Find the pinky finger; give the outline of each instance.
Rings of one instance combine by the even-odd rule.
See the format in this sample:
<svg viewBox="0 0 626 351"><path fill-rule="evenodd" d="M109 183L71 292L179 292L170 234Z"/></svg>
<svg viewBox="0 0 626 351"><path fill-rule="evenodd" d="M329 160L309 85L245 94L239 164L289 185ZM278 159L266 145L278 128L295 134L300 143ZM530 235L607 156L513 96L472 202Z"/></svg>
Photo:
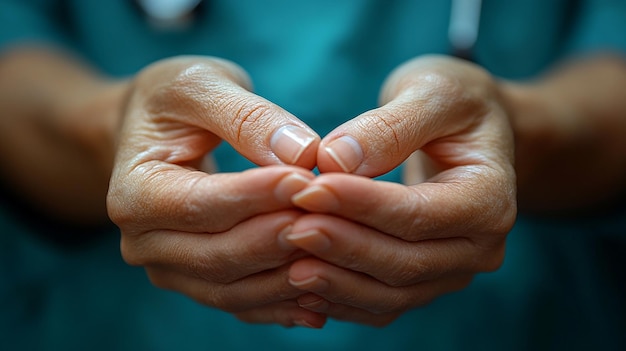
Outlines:
<svg viewBox="0 0 626 351"><path fill-rule="evenodd" d="M334 319L379 327L387 326L402 314L398 312L377 314L355 307L350 306L343 304L331 302L313 293L300 296L297 300L299 306L314 312L323 313L329 317Z"/></svg>
<svg viewBox="0 0 626 351"><path fill-rule="evenodd" d="M270 324L275 323L287 327L299 326L318 329L324 326L327 319L325 315L314 311L308 310L299 306L295 300L290 300L271 304L238 313L235 315L239 320L250 323L261 324Z"/></svg>
<svg viewBox="0 0 626 351"><path fill-rule="evenodd" d="M281 268L257 273L228 284L213 283L200 278L188 276L177 271L154 267L146 267L146 271L152 284L160 288L180 292L201 304L219 309L227 312L236 313L261 307L286 300L293 299L303 293L299 290L286 284L286 268Z"/></svg>

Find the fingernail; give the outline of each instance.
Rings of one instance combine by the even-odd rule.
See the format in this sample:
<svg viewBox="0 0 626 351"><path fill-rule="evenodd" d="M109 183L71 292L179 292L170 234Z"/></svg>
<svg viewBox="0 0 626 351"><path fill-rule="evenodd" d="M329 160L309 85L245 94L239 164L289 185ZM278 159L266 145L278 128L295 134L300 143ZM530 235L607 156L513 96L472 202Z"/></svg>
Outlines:
<svg viewBox="0 0 626 351"><path fill-rule="evenodd" d="M298 247L306 251L313 252L322 252L329 249L331 245L331 241L328 237L318 230L309 230L309 231L298 233L291 233L286 236L287 241L292 243Z"/></svg>
<svg viewBox="0 0 626 351"><path fill-rule="evenodd" d="M303 308L316 312L322 313L327 312L328 308L330 307L330 303L326 300L316 295L311 294L307 294L297 299L298 305Z"/></svg>
<svg viewBox="0 0 626 351"><path fill-rule="evenodd" d="M337 164L341 167L344 172L350 173L356 170L363 160L363 151L357 140L350 136L345 135L330 142L325 148L326 151Z"/></svg>
<svg viewBox="0 0 626 351"><path fill-rule="evenodd" d="M287 251L293 250L297 248L297 247L292 244L287 238L287 236L291 233L293 226L292 224L289 224L283 228L278 234L277 236L278 246Z"/></svg>
<svg viewBox="0 0 626 351"><path fill-rule="evenodd" d="M270 146L275 155L282 161L288 164L295 164L306 149L315 140L316 136L302 128L291 125L280 127L276 132L275 132L270 141Z"/></svg>
<svg viewBox="0 0 626 351"><path fill-rule="evenodd" d="M330 212L338 210L340 206L339 201L333 192L324 186L320 185L315 185L305 189L302 191L292 196L291 201L297 206L310 211L319 212Z"/></svg>
<svg viewBox="0 0 626 351"><path fill-rule="evenodd" d="M281 179L274 189L274 194L277 199L282 202L290 202L293 195L294 195L302 190L308 185L311 180L300 174L296 173L291 173Z"/></svg>
<svg viewBox="0 0 626 351"><path fill-rule="evenodd" d="M323 292L327 290L330 284L327 280L321 278L317 275L301 280L297 280L289 279L289 283L293 286L299 289L317 292Z"/></svg>

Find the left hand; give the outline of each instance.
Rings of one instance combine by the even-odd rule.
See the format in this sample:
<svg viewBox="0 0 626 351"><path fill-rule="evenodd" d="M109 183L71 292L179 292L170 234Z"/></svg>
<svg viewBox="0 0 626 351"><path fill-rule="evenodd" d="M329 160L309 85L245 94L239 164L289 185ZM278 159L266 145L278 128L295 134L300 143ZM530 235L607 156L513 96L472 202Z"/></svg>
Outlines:
<svg viewBox="0 0 626 351"><path fill-rule="evenodd" d="M414 60L396 70L383 89L383 107L367 112L337 128L322 140L318 153L318 166L322 174L291 199L295 205L312 213L299 218L294 224L289 242L313 255L297 260L289 270L290 284L309 293L298 298L300 306L339 319L374 325L385 325L407 310L424 304L445 293L465 288L476 273L496 270L503 261L506 235L513 225L516 214L516 179L513 164L513 138L506 107L499 95L497 83L482 69L463 61L442 57L427 57ZM434 174L425 181L415 185L404 185L368 179L394 169L418 150L434 165ZM419 172L416 166L408 171Z"/></svg>

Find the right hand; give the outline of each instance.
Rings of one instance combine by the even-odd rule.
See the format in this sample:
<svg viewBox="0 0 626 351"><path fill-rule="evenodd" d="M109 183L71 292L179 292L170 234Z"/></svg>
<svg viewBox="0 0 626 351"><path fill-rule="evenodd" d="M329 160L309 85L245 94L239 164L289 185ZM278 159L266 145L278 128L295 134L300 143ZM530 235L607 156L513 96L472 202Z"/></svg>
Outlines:
<svg viewBox="0 0 626 351"><path fill-rule="evenodd" d="M162 61L148 67L137 76L130 90L118 140L118 148L107 200L109 215L122 231L121 248L123 257L129 264L144 266L150 279L156 286L181 292L204 304L234 313L269 310L267 319L255 321L278 323L288 326L302 324L321 327L326 319L323 315L300 308L294 300L304 292L287 284L289 263L305 254L287 243L283 236L289 233L290 226L301 214L290 202L291 196L303 189L314 176L307 170L314 167L320 138L302 122L274 104L249 92L249 80L241 69L229 62L210 58L184 57ZM206 156L224 139L241 154L262 167L240 173L207 173L199 170Z"/></svg>

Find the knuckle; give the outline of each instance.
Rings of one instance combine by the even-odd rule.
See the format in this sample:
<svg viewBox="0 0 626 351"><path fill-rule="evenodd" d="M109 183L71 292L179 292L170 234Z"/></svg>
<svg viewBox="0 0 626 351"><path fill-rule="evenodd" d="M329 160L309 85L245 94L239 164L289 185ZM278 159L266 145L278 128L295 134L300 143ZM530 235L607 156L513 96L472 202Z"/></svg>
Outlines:
<svg viewBox="0 0 626 351"><path fill-rule="evenodd" d="M492 94L489 88L487 92L477 89L470 89L466 85L458 76L440 68L433 68L401 79L401 86L405 87L404 93L415 98L421 107L422 113L426 113L432 115L445 115L452 112L463 120L457 119L462 126L466 126L472 119L466 116L477 116L488 110L488 106L486 96ZM489 78L478 71L474 73L480 75L484 79ZM490 86L493 84L487 84L484 86Z"/></svg>
<svg viewBox="0 0 626 351"><path fill-rule="evenodd" d="M507 235L512 228L516 220L517 212L517 203L515 193L515 186L509 184L504 176L497 170L487 167L483 167L480 171L484 177L479 177L473 181L474 187L483 196L482 200L476 202L473 212L479 214L475 219L472 227L476 230L483 233L483 236L488 237L497 242Z"/></svg>
<svg viewBox="0 0 626 351"><path fill-rule="evenodd" d="M170 77L169 82L163 86L176 90L185 91L190 87L201 86L211 86L211 83L217 83L223 75L218 66L217 66L211 61L207 61L197 62L199 61L189 62L181 60L177 63L174 63L175 67L171 65L165 68L172 73L165 75L160 75L161 80L163 76Z"/></svg>
<svg viewBox="0 0 626 351"><path fill-rule="evenodd" d="M106 203L107 213L112 222L115 223L118 227L123 228L133 221L133 212L128 210L128 206L124 206L125 201L124 196L125 191L123 186L120 186L120 181L116 177L112 177L106 199Z"/></svg>
<svg viewBox="0 0 626 351"><path fill-rule="evenodd" d="M490 202L485 204L487 207L485 213L490 213L490 221L491 225L489 229L492 234L501 235L506 235L512 228L515 222L517 214L517 204L515 192L515 186L507 183L503 176L494 176L496 180L492 182L497 185L497 189L500 189L492 198Z"/></svg>
<svg viewBox="0 0 626 351"><path fill-rule="evenodd" d="M167 71L168 67L161 66L149 67L143 74L139 76L138 88L147 90L145 92L147 96L151 97L148 101L155 107L163 106L163 102L169 102L187 97L196 83L201 79L200 72L204 72L207 70L200 64L196 64L191 66L182 65L173 69L170 74L164 75L161 70ZM155 77L160 77L161 82L158 84L154 84ZM164 79L164 77L169 77L169 79Z"/></svg>
<svg viewBox="0 0 626 351"><path fill-rule="evenodd" d="M150 227L148 217L153 217L154 206L152 205L154 198L154 193L158 187L154 187L155 183L155 177L160 174L155 170L149 169L148 165L142 164L129 171L122 176L116 174L112 177L109 190L106 198L108 215L113 222L124 231L132 230L136 231L141 227Z"/></svg>
<svg viewBox="0 0 626 351"><path fill-rule="evenodd" d="M401 77L398 82L398 91L402 91L403 93L416 98L425 105L428 109L439 109L443 107L455 102L462 93L464 89L459 79L451 74L442 71L438 69L430 69L411 74L407 74Z"/></svg>
<svg viewBox="0 0 626 351"><path fill-rule="evenodd" d="M172 59L157 63L143 71L137 79L135 86L139 96L143 97L143 107L155 118L167 118L178 115L203 115L214 105L214 100L223 94L226 80L223 70L210 61L203 62L191 61L183 59Z"/></svg>
<svg viewBox="0 0 626 351"><path fill-rule="evenodd" d="M516 220L517 214L517 206L516 201L512 200L504 201L504 204L499 215L499 220L494 228L493 227L494 232L504 235L508 234L513 227Z"/></svg>

